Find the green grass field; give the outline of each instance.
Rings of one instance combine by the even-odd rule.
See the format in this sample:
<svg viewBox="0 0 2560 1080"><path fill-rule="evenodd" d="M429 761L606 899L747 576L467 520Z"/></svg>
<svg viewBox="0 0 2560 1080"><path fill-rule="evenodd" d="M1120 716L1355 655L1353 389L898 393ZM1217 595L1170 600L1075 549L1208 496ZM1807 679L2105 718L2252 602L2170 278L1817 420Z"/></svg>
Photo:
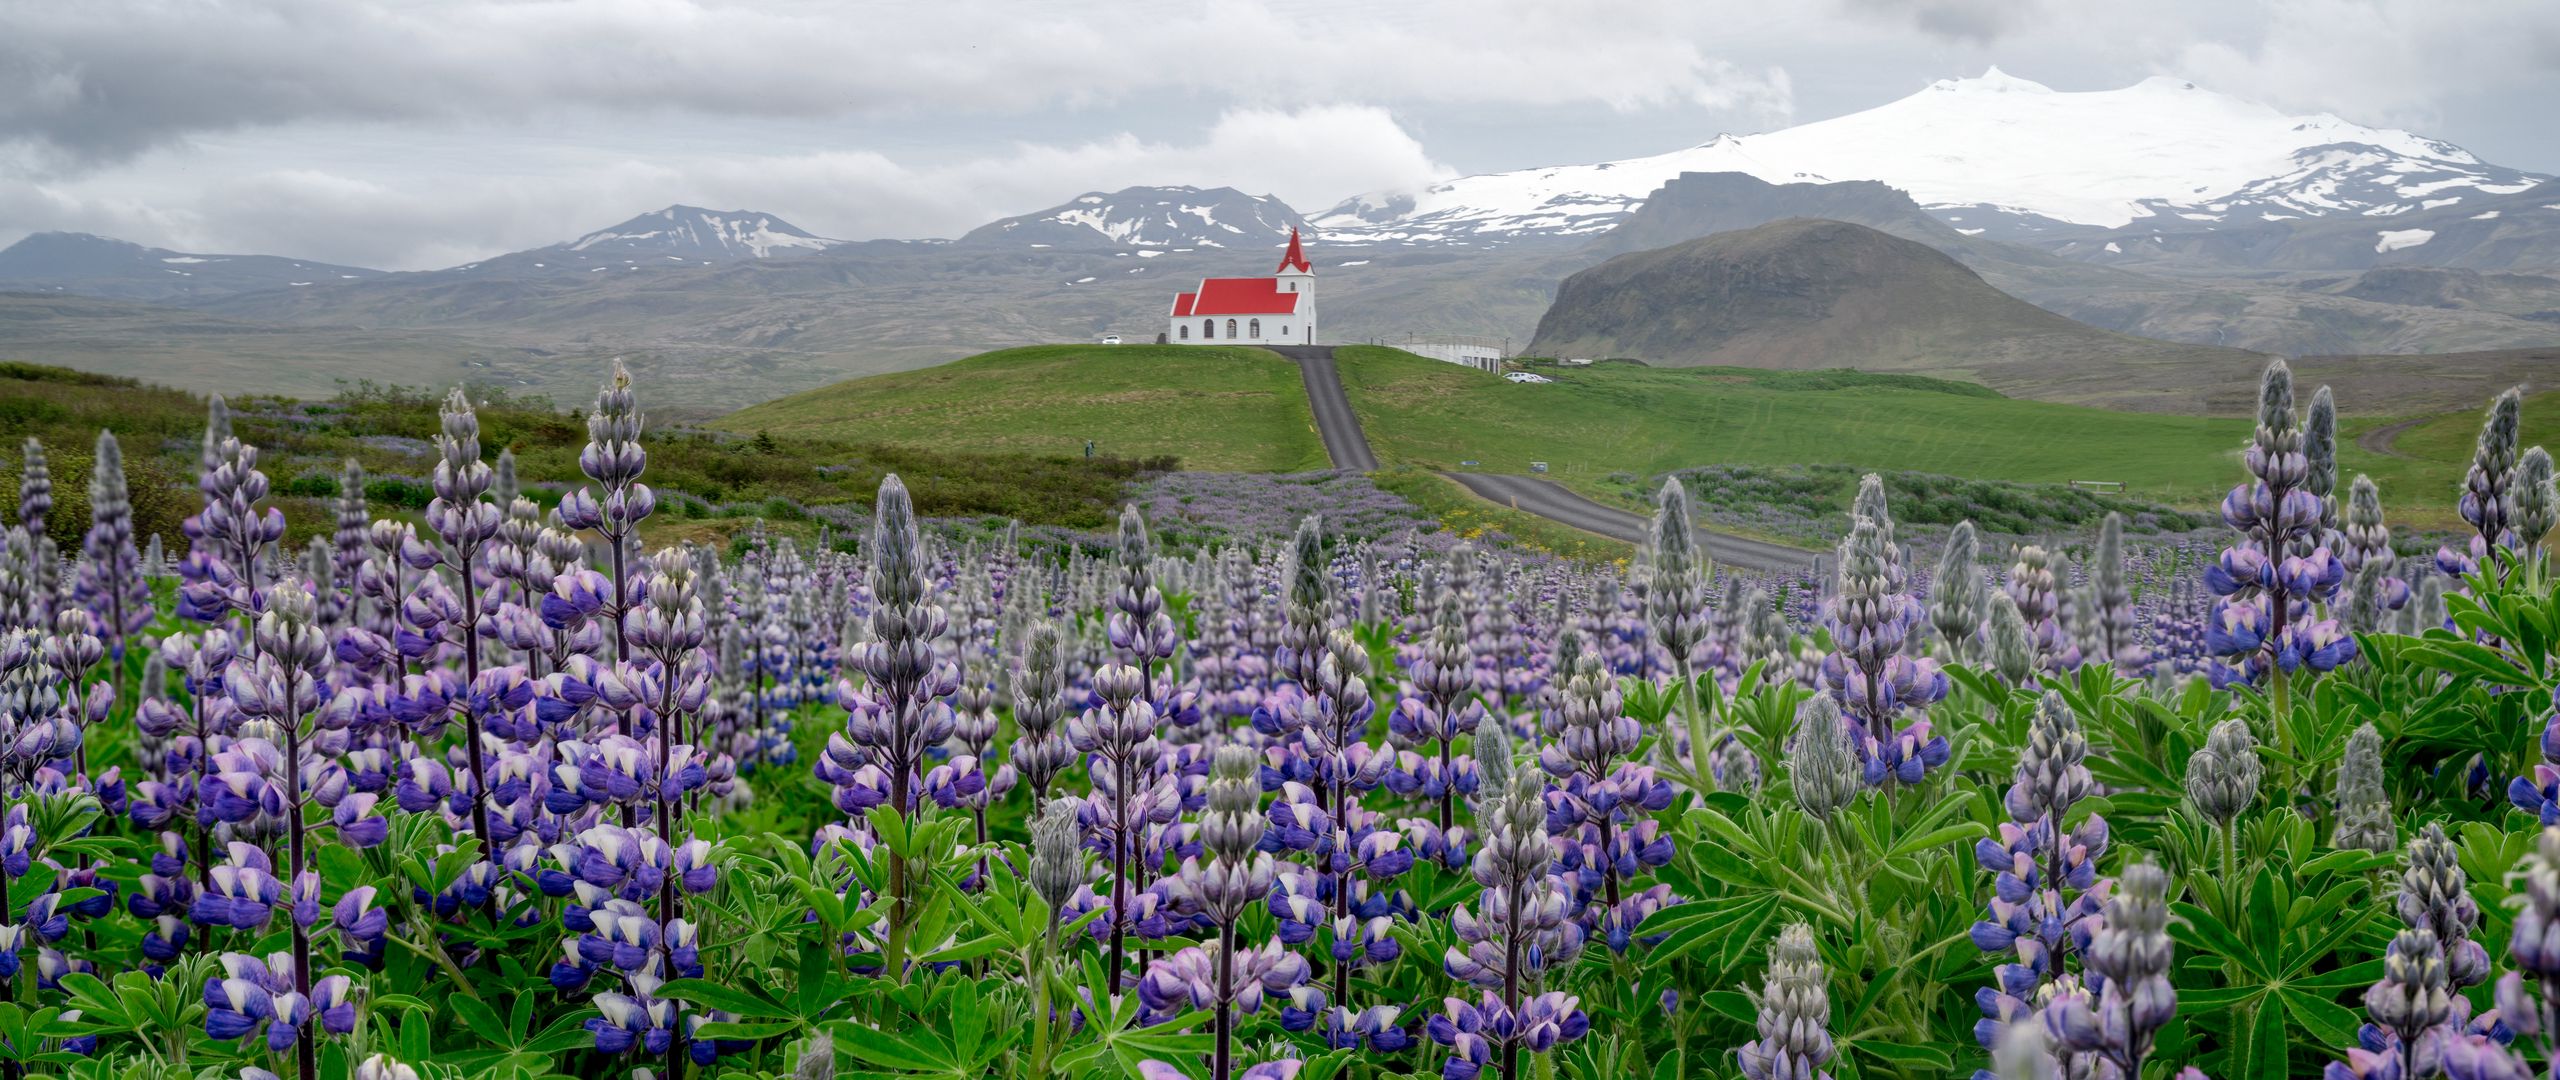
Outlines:
<svg viewBox="0 0 2560 1080"><path fill-rule="evenodd" d="M1741 369L1659 369L1628 365L1539 369L1557 382L1526 386L1382 347L1345 346L1337 363L1372 446L1390 470L1458 469L1526 473L1532 460L1549 462L1551 476L1595 497L1618 502L1665 470L1715 464L1782 465L1828 463L2030 483L2123 481L2128 497L2208 510L2241 475L2236 453L2249 432L2247 420L2128 412L2006 398L1977 385L1902 374ZM1292 363L1255 348L1078 345L1004 350L930 369L853 380L746 409L713 423L739 433L1072 456L1091 438L1098 452L1132 458L1172 455L1192 469L1267 471L1319 469L1327 464ZM2396 437L2387 456L2358 447L2353 437L2389 421L2355 416L2343 423L2342 473L2370 472L2381 484L2395 522L2452 527L2451 500L2479 421L2476 410L2428 417ZM2526 441L2560 444L2560 393L2527 402ZM1472 498L1408 482L1422 502ZM1632 474L1636 485L1609 482L1611 474Z"/></svg>
<svg viewBox="0 0 2560 1080"><path fill-rule="evenodd" d="M2454 529L2463 527L2456 511L2456 502L2489 402L2483 401L2478 408L2424 417L2386 442L2391 455L2356 454L2357 468L2374 476L2395 515L2406 505L2410 521L2432 527ZM2560 449L2560 392L2526 395L2521 413L2520 445ZM2351 422L2344 439L2395 423L2387 419Z"/></svg>
<svg viewBox="0 0 2560 1080"><path fill-rule="evenodd" d="M1607 473L1651 474L1696 465L1832 463L2024 482L2121 481L2132 495L2179 506L2211 506L2241 475L2236 453L2250 430L2245 420L2122 412L1998 397L1979 386L1906 375L1731 369L1657 369L1628 365L1541 369L1557 382L1519 386L1482 373L1383 348L1347 346L1337 354L1349 395L1382 462L1445 470L1473 458L1475 470L1526 473L1532 460L1548 462L1552 477L1593 495L1608 494ZM2372 468L2378 460L2350 445L2340 455L2347 472Z"/></svg>
<svg viewBox="0 0 2560 1080"><path fill-rule="evenodd" d="M1328 462L1307 407L1297 366L1273 353L1256 348L1130 345L1017 347L932 368L852 380L755 406L713 421L720 429L926 445L946 450L1001 450L1049 455L1080 455L1088 438L1098 452L1127 458L1178 457L1187 469L1285 472L1327 468Z"/></svg>

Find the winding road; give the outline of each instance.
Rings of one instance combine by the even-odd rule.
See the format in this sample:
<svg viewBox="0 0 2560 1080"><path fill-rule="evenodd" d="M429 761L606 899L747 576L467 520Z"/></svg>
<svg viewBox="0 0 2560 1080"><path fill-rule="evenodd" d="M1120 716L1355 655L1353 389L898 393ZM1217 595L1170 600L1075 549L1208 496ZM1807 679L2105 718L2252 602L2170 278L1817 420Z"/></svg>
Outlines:
<svg viewBox="0 0 2560 1080"><path fill-rule="evenodd" d="M2362 449L2377 456L2394 457L2407 457L2394 448L2399 435L2432 417L2421 417L2414 419L2400 421L2365 431L2356 437L2356 444Z"/></svg>
<svg viewBox="0 0 2560 1080"><path fill-rule="evenodd" d="M1300 365L1304 388L1323 443L1335 469L1364 472L1377 470L1379 464L1368 444L1356 413L1349 403L1334 361L1333 346L1271 346L1272 350Z"/></svg>
<svg viewBox="0 0 2560 1080"><path fill-rule="evenodd" d="M1479 497L1592 533L1632 543L1643 543L1651 521L1639 514L1604 506L1543 478L1507 474L1444 473ZM1340 380L1331 346L1271 346L1272 350L1300 364L1305 390L1323 443L1336 469L1370 472L1379 466ZM1699 539L1716 562L1746 570L1781 572L1818 568L1821 560L1816 554L1769 542L1701 529Z"/></svg>
<svg viewBox="0 0 2560 1080"><path fill-rule="evenodd" d="M1644 516L1599 504L1551 481L1535 477L1506 474L1445 473L1477 496L1596 534L1641 544L1651 529L1651 521ZM1814 553L1760 540L1700 529L1698 539L1716 563L1748 570L1782 572L1818 567L1820 559Z"/></svg>

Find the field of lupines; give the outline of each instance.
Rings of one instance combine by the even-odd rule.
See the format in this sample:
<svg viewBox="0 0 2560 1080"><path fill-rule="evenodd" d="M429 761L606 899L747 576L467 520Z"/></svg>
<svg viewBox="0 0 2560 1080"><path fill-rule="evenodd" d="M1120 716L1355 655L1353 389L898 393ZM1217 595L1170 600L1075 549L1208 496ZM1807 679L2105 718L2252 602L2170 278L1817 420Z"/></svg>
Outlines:
<svg viewBox="0 0 2560 1080"><path fill-rule="evenodd" d="M1160 551L1133 505L1111 551L936 539L891 476L865 536L835 543L653 548L640 402L619 371L588 412L583 484L541 510L457 393L444 409L423 526L370 513L351 469L329 535L291 551L266 477L216 401L184 536L137 544L114 436L99 434L80 551L54 551L42 447L29 445L0 575L0 1073L9 1076L914 1076L1811 1078L1824 1076L2497 1078L2547 1075L2560 1031L2560 611L2541 543L2560 511L2548 455L2517 448L2517 396L2492 405L2459 506L2475 535L2427 563L2396 557L2371 483L2338 483L2328 393L2300 407L2279 363L2223 513L2231 539L2209 559L2147 558L2104 521L2075 573L2039 547L1988 553L1960 526L1929 573L1907 564L1882 484L1861 489L1827 583L1720 575L1694 540L1687 492L1664 485L1652 541L1623 569L1401 538L1342 539L1311 515L1289 543Z"/></svg>

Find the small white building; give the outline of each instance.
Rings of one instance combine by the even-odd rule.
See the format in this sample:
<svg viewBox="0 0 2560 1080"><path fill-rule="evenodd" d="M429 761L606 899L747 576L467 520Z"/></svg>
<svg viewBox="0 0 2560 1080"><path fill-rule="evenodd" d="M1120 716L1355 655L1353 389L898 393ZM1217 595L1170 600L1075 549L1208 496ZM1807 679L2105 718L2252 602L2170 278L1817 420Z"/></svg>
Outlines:
<svg viewBox="0 0 2560 1080"><path fill-rule="evenodd" d="M1497 372L1501 370L1504 358L1502 349L1494 345L1470 342L1446 341L1413 341L1401 346L1404 350L1427 358L1474 368L1486 372Z"/></svg>
<svg viewBox="0 0 2560 1080"><path fill-rule="evenodd" d="M1179 294L1172 305L1166 341L1173 344L1314 344L1317 334L1317 318L1311 266L1303 252L1299 235L1293 228L1283 260L1270 278L1204 278L1196 290Z"/></svg>

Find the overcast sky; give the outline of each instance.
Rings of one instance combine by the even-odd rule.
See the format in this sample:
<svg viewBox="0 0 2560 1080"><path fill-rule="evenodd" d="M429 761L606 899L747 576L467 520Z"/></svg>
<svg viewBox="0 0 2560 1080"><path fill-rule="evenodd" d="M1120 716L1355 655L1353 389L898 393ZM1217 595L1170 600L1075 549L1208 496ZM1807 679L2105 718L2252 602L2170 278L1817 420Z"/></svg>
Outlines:
<svg viewBox="0 0 2560 1080"><path fill-rule="evenodd" d="M181 250L270 253L397 269L432 268L565 239L669 202L771 211L819 234L847 238L949 236L1091 190L1146 184L1226 185L1274 194L1310 214L1354 194L1472 172L1642 155L1863 109L1990 65L2065 90L2109 89L2163 73L2290 110L2416 130L2513 167L2560 174L2560 1L2518 0L1162 0L0 0L0 245L41 229L88 231Z"/></svg>

